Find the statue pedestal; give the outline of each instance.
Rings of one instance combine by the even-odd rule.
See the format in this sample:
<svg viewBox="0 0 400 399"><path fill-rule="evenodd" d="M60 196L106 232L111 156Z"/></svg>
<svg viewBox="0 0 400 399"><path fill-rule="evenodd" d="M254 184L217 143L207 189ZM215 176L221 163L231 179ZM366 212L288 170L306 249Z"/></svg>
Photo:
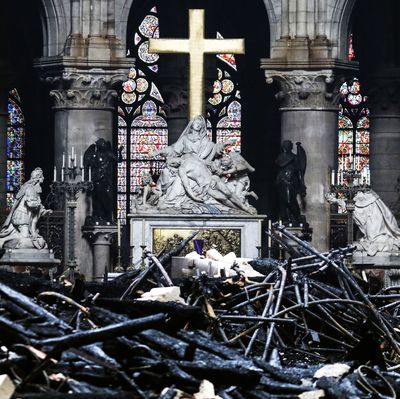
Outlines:
<svg viewBox="0 0 400 399"><path fill-rule="evenodd" d="M142 255L142 246L146 244L146 248L156 254L167 246L167 252L197 229L201 232L194 239L205 239L204 251L210 248L206 245L212 245L223 255L229 252L235 252L237 257L257 258L258 254L257 246L261 246L262 228L262 222L266 219L266 215L213 215L205 214L201 215L187 214L176 215L160 214L128 214L131 225L131 246L134 265L140 263Z"/></svg>
<svg viewBox="0 0 400 399"><path fill-rule="evenodd" d="M393 285L399 285L400 281L400 252L379 252L372 256L368 256L366 251L355 251L352 258L352 265L354 269L373 270L376 275L380 270L379 278L382 278L384 286L387 287Z"/></svg>
<svg viewBox="0 0 400 399"><path fill-rule="evenodd" d="M0 259L0 265L3 266L13 267L15 268L10 270L18 272L24 271L24 267L38 267L47 268L50 275L52 269L61 263L60 259L56 259L52 250L46 249L31 249L5 249L4 253Z"/></svg>
<svg viewBox="0 0 400 399"><path fill-rule="evenodd" d="M83 236L91 242L93 253L93 265L91 277L94 279L103 277L105 273L111 271L110 256L110 247L113 242L114 235L117 234L117 226L113 225L100 225L88 226L84 225L82 229Z"/></svg>

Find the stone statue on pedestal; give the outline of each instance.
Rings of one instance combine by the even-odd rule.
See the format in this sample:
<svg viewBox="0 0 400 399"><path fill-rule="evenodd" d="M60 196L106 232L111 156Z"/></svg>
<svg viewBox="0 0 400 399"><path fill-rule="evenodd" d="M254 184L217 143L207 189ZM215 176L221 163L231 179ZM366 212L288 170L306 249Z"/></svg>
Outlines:
<svg viewBox="0 0 400 399"><path fill-rule="evenodd" d="M300 143L296 143L297 147L297 155L292 151L293 147L293 142L286 140L282 142L280 154L275 161L279 169L276 180L280 204L280 218L285 225L292 224L294 227L306 221L301 215L300 207L298 201L298 194L303 198L306 196L306 187L304 182L304 178L306 167L306 154Z"/></svg>
<svg viewBox="0 0 400 399"><path fill-rule="evenodd" d="M357 244L358 249L366 251L369 256L373 256L378 252L391 252L400 250L400 230L394 215L375 192L371 190L367 192L358 192L354 198L355 204L355 209L353 215L354 220L363 235L363 236Z"/></svg>
<svg viewBox="0 0 400 399"><path fill-rule="evenodd" d="M226 148L233 143L217 144L211 141L207 134L206 120L201 116L196 116L189 123L181 135L177 142L155 153L165 156L166 164L156 184L152 185L146 184L144 188L146 194L141 204L137 204L137 212L158 212L174 214L255 214L256 210L248 201L248 197L257 197L253 192L249 191L250 181L247 174L255 171L240 154L232 153L225 153Z"/></svg>
<svg viewBox="0 0 400 399"><path fill-rule="evenodd" d="M100 225L105 225L110 224L113 220L113 210L114 166L118 159L113 151L110 142L100 138L85 151L84 158L84 165L85 169L91 168L93 186L92 197L92 216L87 218L85 224L89 225L93 224Z"/></svg>
<svg viewBox="0 0 400 399"><path fill-rule="evenodd" d="M32 171L30 179L23 185L17 194L13 206L0 231L0 247L10 249L43 249L48 247L43 237L39 235L37 224L40 217L53 211L45 209L41 202L40 195L42 191L41 186L44 180L43 173L41 168L37 168Z"/></svg>

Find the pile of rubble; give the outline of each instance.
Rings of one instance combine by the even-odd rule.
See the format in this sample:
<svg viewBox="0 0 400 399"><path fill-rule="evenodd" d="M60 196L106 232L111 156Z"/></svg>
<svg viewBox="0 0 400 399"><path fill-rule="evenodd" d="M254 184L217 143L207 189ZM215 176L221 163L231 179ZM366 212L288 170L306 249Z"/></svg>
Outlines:
<svg viewBox="0 0 400 399"><path fill-rule="evenodd" d="M168 273L168 262L180 249L158 258L148 252L149 267L142 271L127 273L103 285L85 283L77 278L71 288L52 286L31 278L30 283L18 284L18 275L13 275L9 285L0 284L0 393L17 398L57 398L69 393L71 398L165 398L240 398L395 398L400 391L400 325L398 315L400 304L400 287L391 287L377 293L370 292L368 284L353 275L343 262L352 251L350 247L321 253L280 226L275 226L272 236L291 256L285 260L257 259L249 262L256 271L250 278L236 262L232 264L233 273L228 277L210 277L205 273L179 281L172 281ZM30 297L18 291L25 291Z"/></svg>

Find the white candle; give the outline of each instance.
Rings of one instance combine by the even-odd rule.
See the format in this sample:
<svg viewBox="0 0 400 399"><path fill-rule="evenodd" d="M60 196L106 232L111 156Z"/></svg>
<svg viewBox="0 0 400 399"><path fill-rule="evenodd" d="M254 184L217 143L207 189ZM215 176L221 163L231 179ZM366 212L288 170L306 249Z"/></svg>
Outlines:
<svg viewBox="0 0 400 399"><path fill-rule="evenodd" d="M62 160L62 167L65 168L65 154L63 151Z"/></svg>
<svg viewBox="0 0 400 399"><path fill-rule="evenodd" d="M268 239L268 248L271 249L272 245L272 236L271 238L272 230L272 222L270 219L268 222L268 228L269 232Z"/></svg>
<svg viewBox="0 0 400 399"><path fill-rule="evenodd" d="M82 168L81 181L84 182L85 178L85 170L86 169Z"/></svg>
<svg viewBox="0 0 400 399"><path fill-rule="evenodd" d="M57 178L57 175L56 166L54 166L53 181L55 182Z"/></svg>
<svg viewBox="0 0 400 399"><path fill-rule="evenodd" d="M74 147L72 147L72 154L71 157L73 161L75 157L74 156Z"/></svg>
<svg viewBox="0 0 400 399"><path fill-rule="evenodd" d="M333 186L335 183L335 172L332 168L331 175L331 185Z"/></svg>
<svg viewBox="0 0 400 399"><path fill-rule="evenodd" d="M61 180L63 183L64 179L64 168L62 168L61 171Z"/></svg>
<svg viewBox="0 0 400 399"><path fill-rule="evenodd" d="M71 166L71 156L68 152L68 168L72 167Z"/></svg>
<svg viewBox="0 0 400 399"><path fill-rule="evenodd" d="M117 219L117 243L118 247L121 247L121 234L120 219Z"/></svg>
<svg viewBox="0 0 400 399"><path fill-rule="evenodd" d="M145 243L145 221L146 220L142 219L142 244L144 247Z"/></svg>
<svg viewBox="0 0 400 399"><path fill-rule="evenodd" d="M89 167L88 178L89 181L91 181L91 167Z"/></svg>
<svg viewBox="0 0 400 399"><path fill-rule="evenodd" d="M262 244L262 222L260 219L258 222L258 246L261 246Z"/></svg>
<svg viewBox="0 0 400 399"><path fill-rule="evenodd" d="M83 168L83 156L81 152L80 161L80 167Z"/></svg>

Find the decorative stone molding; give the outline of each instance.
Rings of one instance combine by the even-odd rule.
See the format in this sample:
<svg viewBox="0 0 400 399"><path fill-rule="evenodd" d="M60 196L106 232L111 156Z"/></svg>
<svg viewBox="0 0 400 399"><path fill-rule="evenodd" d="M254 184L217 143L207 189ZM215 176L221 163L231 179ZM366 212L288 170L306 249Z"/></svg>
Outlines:
<svg viewBox="0 0 400 399"><path fill-rule="evenodd" d="M115 100L117 96L116 85L126 79L126 75L125 71L118 73L108 73L107 71L99 69L94 72L90 71L77 70L73 71L64 70L60 76L47 76L43 78L45 82L54 87L50 92L50 96L54 99L54 108L108 108L113 109L115 106Z"/></svg>
<svg viewBox="0 0 400 399"><path fill-rule="evenodd" d="M335 77L332 70L307 71L308 70L290 70L286 71L278 70L265 70L266 81L268 85L276 81L278 82L281 89L275 96L281 103L282 107L287 108L334 108L335 96Z"/></svg>

